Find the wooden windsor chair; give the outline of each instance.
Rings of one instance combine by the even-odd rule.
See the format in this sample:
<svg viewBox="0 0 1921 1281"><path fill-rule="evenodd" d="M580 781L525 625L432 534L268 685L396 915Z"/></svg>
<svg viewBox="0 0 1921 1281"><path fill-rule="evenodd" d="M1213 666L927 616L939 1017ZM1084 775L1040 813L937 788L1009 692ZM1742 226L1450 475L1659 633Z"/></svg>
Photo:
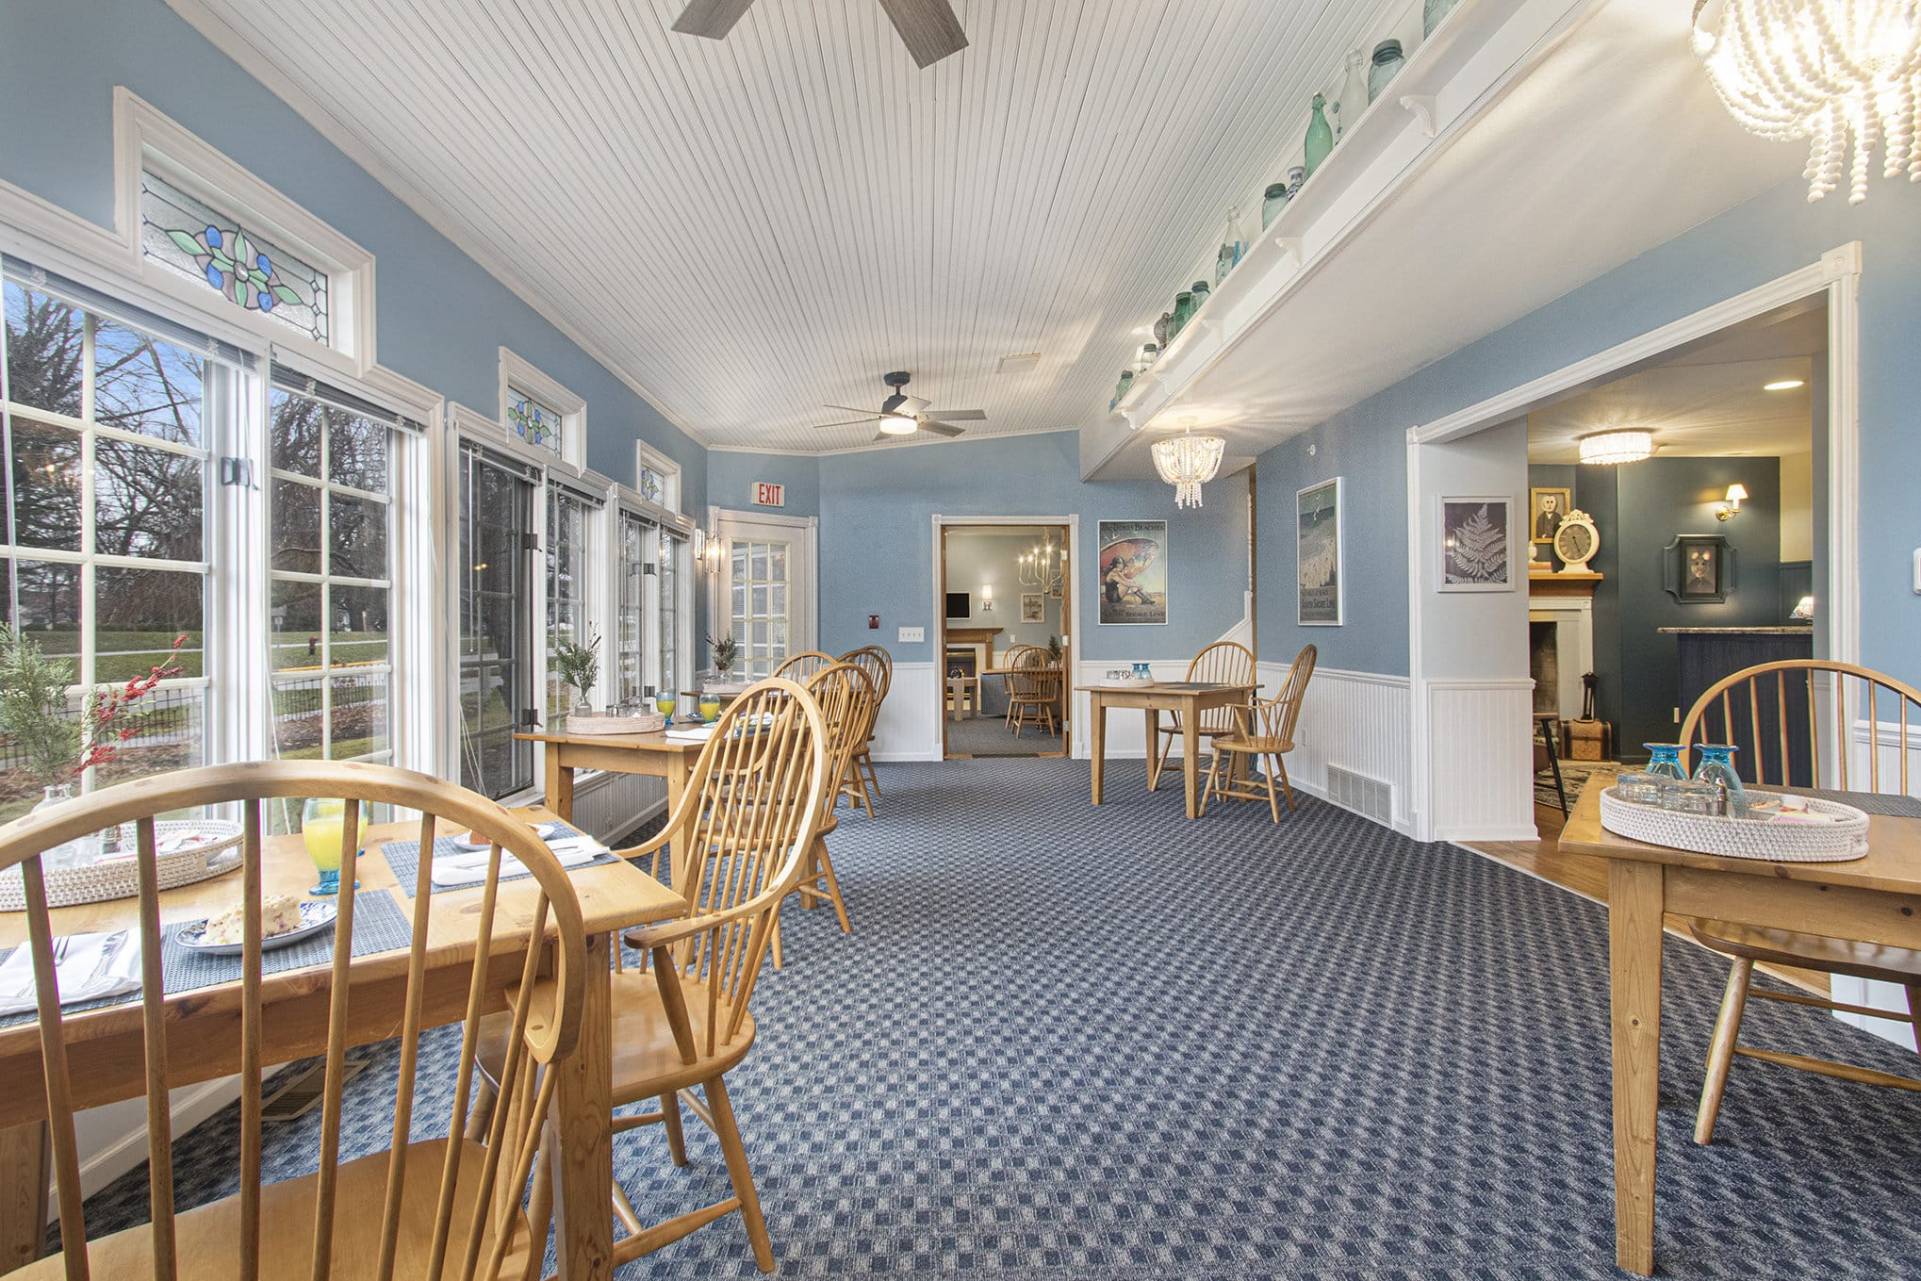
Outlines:
<svg viewBox="0 0 1921 1281"><path fill-rule="evenodd" d="M1003 667L1011 669L1019 666L1021 655L1038 647L1029 644L1017 642L1009 646L1003 653L1000 660ZM1015 706L1013 698L1013 678L1009 676L1005 687L1008 697L1007 707L1004 712L1004 724L1010 732L1014 730Z"/></svg>
<svg viewBox="0 0 1921 1281"><path fill-rule="evenodd" d="M1254 685L1255 660L1251 649L1236 642L1222 640L1205 646L1188 664L1185 681L1241 685ZM1159 747L1157 754L1150 742L1150 788L1156 785L1169 757L1173 745L1182 738L1184 731L1181 712L1174 711L1166 725L1155 716ZM1208 740L1210 751L1221 736L1240 733L1235 707L1223 706L1200 713L1199 733Z"/></svg>
<svg viewBox="0 0 1921 1281"><path fill-rule="evenodd" d="M550 1070L575 1049L581 1033L585 962L582 915L566 873L528 825L485 798L422 774L366 764L275 762L193 769L122 784L0 827L0 869L21 868L36 981L46 1100L64 1250L13 1273L24 1281L61 1276L248 1281L298 1270L317 1278L495 1278L528 1276L541 1263L547 1233L533 1233L521 1206L559 1074ZM137 909L142 988L136 1005L62 1013L41 854L74 838L131 821L137 832L140 887ZM165 992L154 816L196 807L239 805L244 829L237 894L244 916L240 982L168 997ZM356 901L376 891L356 890L360 801L420 812L420 848L431 850L437 817L493 840L476 918L470 894L434 913L430 858L419 859L408 952L354 957L351 944ZM85 1056L121 1025L145 1043L150 1222L90 1240L83 1210L73 1114L86 1089ZM341 877L330 966L263 977L262 896L283 870L263 868L263 802L282 798L342 800ZM170 1060L170 1017L184 1007L204 1016L210 1003L231 1008L240 1088L239 1193L180 1213L174 1203L168 1089L208 1075ZM430 950L449 947L473 952L446 1138L412 1141ZM267 1065L323 1045L325 1070L316 1174L263 1185L262 1082ZM398 1034L400 1046L388 1151L341 1161L346 1047ZM475 1050L484 997L499 992L500 962L524 949L500 1025L500 1079L530 1102L516 1113L496 1110L482 1144L461 1136L475 1077ZM532 874L538 888L501 908L502 855L512 855ZM404 983L398 1025L367 1026L384 1005L362 1003L357 987L392 998Z"/></svg>
<svg viewBox="0 0 1921 1281"><path fill-rule="evenodd" d="M1012 664L1013 670L1008 678L1010 714L1014 736L1018 738L1029 724L1052 736L1058 733L1057 711L1061 695L1062 673L1052 665L1048 651L1037 647L1028 647L1019 653Z"/></svg>
<svg viewBox="0 0 1921 1281"><path fill-rule="evenodd" d="M862 740L850 761L845 789L851 803L857 801L864 807L869 818L873 818L873 798L880 794L877 775L871 753L880 707L890 691L893 666L891 654L881 646L867 646L842 654L838 661L854 663L867 674L877 690L872 717Z"/></svg>
<svg viewBox="0 0 1921 1281"><path fill-rule="evenodd" d="M1701 695L1681 724L1682 762L1698 744L1716 742L1736 745L1736 767L1745 782L1773 788L1821 787L1911 796L1909 728L1912 713L1921 711L1921 691L1872 669L1829 660L1795 659L1758 664L1721 679ZM1740 1044L1739 1035L1749 996L1903 1021L1903 1014L1844 1003L1810 994L1777 992L1751 987L1753 966L1759 962L1894 983L1905 989L1906 1018L1921 1038L1921 951L1696 917L1689 929L1698 942L1731 958L1731 968L1712 1037L1695 1129L1696 1143L1710 1143L1733 1060L1740 1056L1859 1083L1921 1091L1921 1080L1805 1055L1766 1050ZM1866 720L1868 743L1857 745L1856 721ZM1883 744L1883 731L1899 727L1892 744ZM1829 719L1831 737L1823 742L1822 719ZM1884 745L1895 759L1884 764ZM1859 750L1866 760L1849 761Z"/></svg>
<svg viewBox="0 0 1921 1281"><path fill-rule="evenodd" d="M772 1248L724 1078L750 1051L756 1032L749 1005L775 930L779 904L799 886L833 795L832 735L814 697L789 679L769 678L751 686L728 705L692 768L679 806L656 837L619 855L632 861L651 856L657 877L663 852L672 851L671 882L689 904L687 918L627 932L624 942L642 953L643 965L624 967L612 976L611 1101L614 1108L656 1099L657 1110L610 1117L615 1134L660 1123L674 1165L687 1164L681 1110L683 1104L711 1129L720 1143L734 1195L655 1225L643 1224L626 1194L615 1184L612 1210L628 1234L614 1244L614 1267L655 1251L733 1212L741 1215L757 1265L765 1273L774 1269ZM510 1027L498 1017L483 1025L479 1061L490 1074L507 1046ZM535 1207L553 1203L544 1168L536 1174Z"/></svg>
<svg viewBox="0 0 1921 1281"><path fill-rule="evenodd" d="M820 706L829 737L829 767L832 777L843 777L856 751L862 744L864 728L871 723L880 697L867 673L857 665L837 663L816 674L805 686ZM851 923L839 882L829 855L826 838L837 829L835 793L831 788L825 793L818 831L796 887L804 909L814 909L824 902L833 905L842 934L851 934ZM774 959L777 970L783 964L778 916L774 934Z"/></svg>
<svg viewBox="0 0 1921 1281"><path fill-rule="evenodd" d="M1209 798L1217 796L1268 801L1273 822L1280 822L1280 807L1276 792L1276 776L1290 814L1297 806L1285 768L1285 755L1294 748L1294 737L1304 697L1317 662L1317 646L1304 646L1294 659L1280 693L1274 699L1257 699L1252 704L1232 709L1238 714L1236 731L1214 738L1214 756L1200 803L1200 812L1204 816ZM1264 757L1269 760L1264 792L1235 765L1244 759L1250 767Z"/></svg>
<svg viewBox="0 0 1921 1281"><path fill-rule="evenodd" d="M834 657L823 652L809 650L790 655L773 670L772 676L788 679L803 684L814 675L837 661Z"/></svg>

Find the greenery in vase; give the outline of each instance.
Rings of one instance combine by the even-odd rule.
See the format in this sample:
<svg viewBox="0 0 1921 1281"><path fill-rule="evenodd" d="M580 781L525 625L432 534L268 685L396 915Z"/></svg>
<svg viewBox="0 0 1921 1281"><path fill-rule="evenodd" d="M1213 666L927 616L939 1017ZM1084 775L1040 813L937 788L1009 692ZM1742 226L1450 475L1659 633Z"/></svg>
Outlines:
<svg viewBox="0 0 1921 1281"><path fill-rule="evenodd" d="M79 717L69 715L67 691L76 674L72 661L47 657L36 640L0 623L0 730L11 740L26 769L40 786L49 787L77 781L87 769L114 761L120 744L137 736L155 713L132 710L164 680L182 674L176 658L188 637L176 636L167 660L119 685L93 687L84 694Z"/></svg>
<svg viewBox="0 0 1921 1281"><path fill-rule="evenodd" d="M589 691L597 685L599 673L599 655L600 637L590 631L587 641L583 644L572 642L563 643L556 650L554 662L560 680L575 690L577 700L585 703Z"/></svg>
<svg viewBox="0 0 1921 1281"><path fill-rule="evenodd" d="M706 638L712 649L714 667L717 672L724 676L730 673L738 657L738 643L735 637L730 634L716 640L710 636Z"/></svg>

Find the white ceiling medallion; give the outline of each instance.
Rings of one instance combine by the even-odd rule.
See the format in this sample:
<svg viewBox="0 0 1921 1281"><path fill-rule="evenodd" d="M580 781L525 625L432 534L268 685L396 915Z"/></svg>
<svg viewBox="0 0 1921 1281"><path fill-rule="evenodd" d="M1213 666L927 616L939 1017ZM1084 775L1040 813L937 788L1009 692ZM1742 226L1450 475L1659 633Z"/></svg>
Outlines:
<svg viewBox="0 0 1921 1281"><path fill-rule="evenodd" d="M1154 463L1161 480L1176 487L1176 508L1202 506L1201 486L1216 476L1223 457L1226 441L1219 436L1193 436L1190 429L1177 436L1155 442L1150 446Z"/></svg>
<svg viewBox="0 0 1921 1281"><path fill-rule="evenodd" d="M1577 440L1580 463L1587 465L1618 465L1640 461L1651 457L1655 450L1651 431L1639 429L1617 429L1584 435Z"/></svg>
<svg viewBox="0 0 1921 1281"><path fill-rule="evenodd" d="M1696 0L1692 45L1726 106L1737 122L1760 136L1778 139L1809 138L1809 201L1819 200L1836 186L1852 136L1851 205L1865 201L1872 152L1878 140L1886 145L1883 176L1893 178L1906 169L1912 182L1921 182L1921 120L1917 116L1917 98L1921 98L1921 0Z"/></svg>

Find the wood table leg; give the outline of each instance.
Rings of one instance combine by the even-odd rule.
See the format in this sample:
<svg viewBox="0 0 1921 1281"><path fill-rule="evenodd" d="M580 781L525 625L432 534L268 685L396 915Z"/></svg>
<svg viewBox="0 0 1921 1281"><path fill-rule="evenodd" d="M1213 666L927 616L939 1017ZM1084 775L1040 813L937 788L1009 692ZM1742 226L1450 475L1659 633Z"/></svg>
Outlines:
<svg viewBox="0 0 1921 1281"><path fill-rule="evenodd" d="M1616 1241L1618 1267L1640 1275L1651 1275L1654 1263L1653 1238L1655 1203L1664 894L1664 869L1659 865L1617 858L1609 863L1609 910Z"/></svg>
<svg viewBox="0 0 1921 1281"><path fill-rule="evenodd" d="M663 774L666 790L667 817L670 822L678 812L684 796L689 774L689 761L684 753L674 753L668 757ZM680 863L681 851L676 847L685 842L672 842L669 851L669 861L671 884L677 888L685 886L688 880Z"/></svg>
<svg viewBox="0 0 1921 1281"><path fill-rule="evenodd" d="M1199 816L1199 793L1198 788L1199 766L1199 719L1197 711L1188 710L1182 716L1182 729L1184 760L1183 765L1186 817L1191 821Z"/></svg>
<svg viewBox="0 0 1921 1281"><path fill-rule="evenodd" d="M1146 733L1146 753L1147 789L1151 792L1157 790L1160 772L1159 765L1159 712L1157 708L1150 707L1145 709Z"/></svg>
<svg viewBox="0 0 1921 1281"><path fill-rule="evenodd" d="M0 1129L0 1273L10 1272L41 1257L48 1215L49 1146L44 1121Z"/></svg>
<svg viewBox="0 0 1921 1281"><path fill-rule="evenodd" d="M611 979L607 933L597 933L587 938L585 988L579 1042L573 1055L550 1070L558 1071L554 1108L556 1143L553 1166L559 1234L557 1244L559 1275L565 1281L610 1281L613 1264L611 1197Z"/></svg>
<svg viewBox="0 0 1921 1281"><path fill-rule="evenodd" d="M573 769L562 761L562 749L558 744L548 743L544 745L545 769L545 804L565 822L572 823L574 783Z"/></svg>
<svg viewBox="0 0 1921 1281"><path fill-rule="evenodd" d="M1106 708L1100 695L1098 691L1090 693L1091 765L1091 804L1099 806L1103 799L1104 742L1105 734Z"/></svg>

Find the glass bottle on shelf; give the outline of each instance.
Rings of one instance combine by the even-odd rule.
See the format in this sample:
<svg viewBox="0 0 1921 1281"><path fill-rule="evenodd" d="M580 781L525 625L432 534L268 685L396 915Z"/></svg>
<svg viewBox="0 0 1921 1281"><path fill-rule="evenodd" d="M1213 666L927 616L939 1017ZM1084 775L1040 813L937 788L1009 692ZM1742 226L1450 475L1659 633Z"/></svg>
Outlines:
<svg viewBox="0 0 1921 1281"><path fill-rule="evenodd" d="M1335 105L1335 137L1337 142L1345 137L1365 110L1369 100L1368 61L1366 53L1357 48L1347 54L1340 98Z"/></svg>
<svg viewBox="0 0 1921 1281"><path fill-rule="evenodd" d="M1290 168L1287 172L1287 196L1290 201L1297 196L1307 176L1307 171L1304 165L1298 165Z"/></svg>
<svg viewBox="0 0 1921 1281"><path fill-rule="evenodd" d="M1195 310L1195 304L1191 292L1183 290L1176 294L1174 308L1168 326L1168 338L1170 342L1176 338Z"/></svg>
<svg viewBox="0 0 1921 1281"><path fill-rule="evenodd" d="M1266 230L1286 205L1288 198L1288 190L1286 182L1270 184L1265 188L1260 216L1262 230Z"/></svg>
<svg viewBox="0 0 1921 1281"><path fill-rule="evenodd" d="M1111 412L1127 394L1131 387L1134 377L1134 372L1130 367L1120 371L1119 379L1113 396L1110 401L1109 408Z"/></svg>
<svg viewBox="0 0 1921 1281"><path fill-rule="evenodd" d="M1738 747L1727 744L1700 744L1697 749L1701 758L1694 772L1694 781L1716 785L1724 789L1726 798L1726 814L1730 817L1747 817L1748 807L1743 784L1734 766L1733 759Z"/></svg>
<svg viewBox="0 0 1921 1281"><path fill-rule="evenodd" d="M1164 312L1158 320L1152 325L1152 331L1159 348L1163 350L1173 335L1172 316L1171 312Z"/></svg>
<svg viewBox="0 0 1921 1281"><path fill-rule="evenodd" d="M1137 375L1149 369L1158 357L1159 351L1158 345L1152 342L1142 344L1135 363L1135 368Z"/></svg>
<svg viewBox="0 0 1921 1281"><path fill-rule="evenodd" d="M1303 177L1310 177L1333 149L1334 135L1325 114L1326 100L1325 95L1317 93L1312 99L1310 120L1305 134Z"/></svg>
<svg viewBox="0 0 1921 1281"><path fill-rule="evenodd" d="M1197 313L1211 296L1211 288L1206 280L1196 280L1189 289L1193 297L1194 309Z"/></svg>
<svg viewBox="0 0 1921 1281"><path fill-rule="evenodd" d="M1456 5L1459 0L1425 0L1423 10L1423 37L1431 36L1441 22Z"/></svg>
<svg viewBox="0 0 1921 1281"><path fill-rule="evenodd" d="M1386 39L1375 47L1368 73L1368 99L1371 103L1402 68L1405 60L1399 39Z"/></svg>
<svg viewBox="0 0 1921 1281"><path fill-rule="evenodd" d="M1675 743L1643 743L1644 748L1650 752L1650 761L1644 773L1676 780L1684 780L1688 777L1680 761L1681 744Z"/></svg>
<svg viewBox="0 0 1921 1281"><path fill-rule="evenodd" d="M1237 265L1245 254L1246 243L1239 224L1238 210L1229 209L1223 239L1217 254L1214 283L1217 287Z"/></svg>

